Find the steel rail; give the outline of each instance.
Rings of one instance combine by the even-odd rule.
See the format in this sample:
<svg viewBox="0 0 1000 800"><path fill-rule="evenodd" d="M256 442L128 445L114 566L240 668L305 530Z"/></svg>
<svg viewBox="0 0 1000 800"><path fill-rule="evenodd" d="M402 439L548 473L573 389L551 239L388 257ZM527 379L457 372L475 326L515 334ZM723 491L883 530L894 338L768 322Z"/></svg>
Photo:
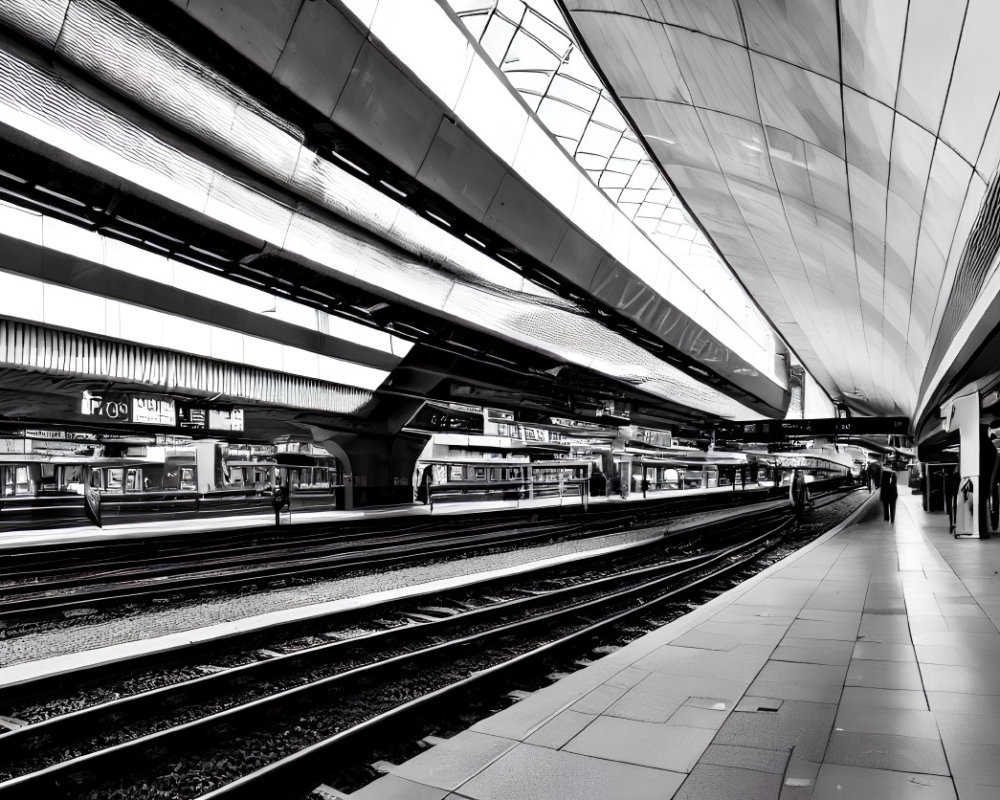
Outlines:
<svg viewBox="0 0 1000 800"><path fill-rule="evenodd" d="M471 546L492 547L505 544L516 544L550 536L570 535L585 530L592 536L636 526L634 520L608 520L608 527L595 526L592 517L574 523L546 524L527 529L519 528L513 537L507 527L490 534L455 535L452 530L442 535L432 532L419 534L413 548L352 540L352 549L273 564L273 552L262 552L252 563L264 565L247 568L246 562L236 562L229 571L219 570L216 564L201 565L196 574L144 569L142 577L118 576L125 579L113 586L92 583L107 576L64 580L60 582L11 584L0 589L0 619L62 611L81 606L101 605L182 591L186 592L258 582L300 577L345 569L381 565L409 559L446 554ZM443 544L421 550L421 540ZM368 557L356 558L357 551L365 551ZM737 510L738 506L727 506L725 510Z"/></svg>
<svg viewBox="0 0 1000 800"><path fill-rule="evenodd" d="M437 657L444 652L540 625L549 625L556 620L647 593L665 583L704 569L760 544L788 526L791 521L787 520L777 527L749 541L714 554L672 574L659 576L634 586L626 587L602 597L588 600L529 618L433 645L372 664L359 667L235 706L205 717L134 739L20 776L0 784L0 797L16 796L37 797L42 792L82 771L98 772L151 747L169 747L170 743L200 731L212 730L221 723L231 724L266 710L279 707L361 677L369 678L379 672ZM699 578L667 594L673 596L680 591L688 591L732 570L730 564L710 576ZM6 733L0 740L14 736Z"/></svg>
<svg viewBox="0 0 1000 800"><path fill-rule="evenodd" d="M258 797L274 796L272 792L307 791L322 781L322 777L330 772L330 763L335 763L337 753L356 748L388 728L428 711L437 704L517 673L533 662L549 657L558 652L575 646L605 629L646 613L653 607L669 602L702 586L745 567L763 555L766 550L726 566L709 575L694 580L636 608L628 609L595 622L584 628L480 671L407 702L283 758L256 771L200 796L196 800L251 800Z"/></svg>

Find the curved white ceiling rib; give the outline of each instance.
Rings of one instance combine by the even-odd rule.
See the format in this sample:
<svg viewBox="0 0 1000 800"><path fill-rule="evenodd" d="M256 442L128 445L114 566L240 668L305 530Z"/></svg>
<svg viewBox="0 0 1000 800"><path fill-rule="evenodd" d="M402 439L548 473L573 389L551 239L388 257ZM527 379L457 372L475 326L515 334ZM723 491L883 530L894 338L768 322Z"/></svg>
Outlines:
<svg viewBox="0 0 1000 800"><path fill-rule="evenodd" d="M0 121L25 139L44 144L49 152L81 161L140 188L145 195L186 208L189 212L247 237L264 240L287 255L382 293L552 356L591 369L673 402L726 418L759 418L751 409L697 381L585 315L569 302L530 284L507 287L479 253L320 156L249 104L225 103L224 92L213 93L213 83L197 68L172 73L178 84L171 90L168 80L142 84L164 104L184 99L203 102L206 123L217 124L209 110L225 112L226 146L244 162L254 164L316 204L317 210L306 213L286 196L278 197L248 183L240 173L231 174L193 146L183 146L150 119L100 100L54 69L12 48L0 48ZM365 225L409 252L393 252L317 209L324 208L346 215L365 213ZM133 61L139 57L148 41L137 35L128 40ZM452 266L452 272L437 269L419 257L432 255ZM113 38L113 25L103 28Z"/></svg>
<svg viewBox="0 0 1000 800"><path fill-rule="evenodd" d="M985 218L983 202L1000 160L1000 115L994 114L1000 87L1000 53L994 35L1000 24L1000 4L986 0L799 0L641 1L624 4L611 0L565 0L570 18L618 97L679 192L766 313L828 391L862 410L912 415L929 365L933 372L985 279L985 265L973 280L955 284L967 262L966 246Z"/></svg>
<svg viewBox="0 0 1000 800"><path fill-rule="evenodd" d="M698 227L691 220L659 168L646 153L616 103L579 48L553 0L448 0L449 4L543 124L607 196L630 218L683 273L740 327L744 334L766 350L772 347L773 330Z"/></svg>

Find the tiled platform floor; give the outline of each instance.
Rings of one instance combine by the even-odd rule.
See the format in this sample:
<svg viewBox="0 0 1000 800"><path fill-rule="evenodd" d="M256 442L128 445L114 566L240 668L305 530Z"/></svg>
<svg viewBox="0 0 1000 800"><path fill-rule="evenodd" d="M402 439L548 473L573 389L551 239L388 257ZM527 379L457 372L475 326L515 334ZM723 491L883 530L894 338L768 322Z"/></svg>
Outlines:
<svg viewBox="0 0 1000 800"><path fill-rule="evenodd" d="M683 800L910 800L997 800L1000 787L1000 540L952 540L943 516L923 513L918 495L900 497L895 525L881 522L881 507L873 500L859 522L821 540L692 613L527 698L407 762L351 796L352 800Z"/></svg>

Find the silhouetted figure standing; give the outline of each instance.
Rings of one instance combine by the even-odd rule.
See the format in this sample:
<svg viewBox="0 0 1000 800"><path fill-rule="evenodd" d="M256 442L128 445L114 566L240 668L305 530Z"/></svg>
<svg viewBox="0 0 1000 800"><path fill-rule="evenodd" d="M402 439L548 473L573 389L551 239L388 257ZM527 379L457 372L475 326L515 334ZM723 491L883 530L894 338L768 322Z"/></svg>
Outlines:
<svg viewBox="0 0 1000 800"><path fill-rule="evenodd" d="M879 486L880 478L880 467L874 462L870 462L867 467L867 478L869 491L871 494L875 487Z"/></svg>
<svg viewBox="0 0 1000 800"><path fill-rule="evenodd" d="M944 501L948 515L950 532L954 534L957 523L957 498L959 489L960 479L958 468L954 467L945 474L944 481Z"/></svg>
<svg viewBox="0 0 1000 800"><path fill-rule="evenodd" d="M809 500L809 494L804 474L802 470L795 469L790 482L789 494L795 516L801 516L806 504Z"/></svg>
<svg viewBox="0 0 1000 800"><path fill-rule="evenodd" d="M417 501L426 504L429 502L431 493L430 489L433 479L432 474L433 466L426 466L422 472L418 483L417 492Z"/></svg>
<svg viewBox="0 0 1000 800"><path fill-rule="evenodd" d="M898 497L897 476L895 472L888 468L884 468L881 475L880 496L879 498L883 505L884 515L883 520L894 524L896 502Z"/></svg>
<svg viewBox="0 0 1000 800"><path fill-rule="evenodd" d="M606 475L599 469L595 469L591 474L589 487L591 496L606 496L608 483Z"/></svg>
<svg viewBox="0 0 1000 800"><path fill-rule="evenodd" d="M275 514L275 525L280 526L280 517L281 511L289 502L288 485L279 483L275 485L272 497L272 504Z"/></svg>

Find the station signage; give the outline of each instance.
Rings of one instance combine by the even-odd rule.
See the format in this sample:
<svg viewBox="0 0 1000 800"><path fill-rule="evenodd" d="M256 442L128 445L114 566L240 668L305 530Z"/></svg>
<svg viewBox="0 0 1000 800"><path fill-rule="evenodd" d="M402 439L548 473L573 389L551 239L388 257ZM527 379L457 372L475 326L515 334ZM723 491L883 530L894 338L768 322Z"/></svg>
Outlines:
<svg viewBox="0 0 1000 800"><path fill-rule="evenodd" d="M222 448L221 453L222 457L226 459L241 460L251 460L276 456L277 448L273 445L227 445Z"/></svg>
<svg viewBox="0 0 1000 800"><path fill-rule="evenodd" d="M225 431L244 431L244 422L243 409L235 408L233 409L209 409L208 416L208 426L210 430Z"/></svg>
<svg viewBox="0 0 1000 800"><path fill-rule="evenodd" d="M85 415L98 417L111 422L126 422L149 425L175 426L176 418L175 404L172 399L147 396L110 394L112 395L95 394L84 391L80 410Z"/></svg>
<svg viewBox="0 0 1000 800"><path fill-rule="evenodd" d="M174 426L176 422L176 408L173 400L150 397L134 396L131 401L132 422L139 424Z"/></svg>
<svg viewBox="0 0 1000 800"><path fill-rule="evenodd" d="M113 422L131 422L131 397L124 395L98 395L84 390L81 405L81 414L98 417Z"/></svg>
<svg viewBox="0 0 1000 800"><path fill-rule="evenodd" d="M185 403L178 403L177 408L177 425L181 428L199 430L206 430L208 427L208 409L204 407L198 407Z"/></svg>
<svg viewBox="0 0 1000 800"><path fill-rule="evenodd" d="M906 435L909 427L909 417L846 417L844 418L825 418L794 420L775 420L748 422L736 422L722 423L716 426L715 433L717 439L733 441L778 441L789 438L802 437L814 438L819 437L878 435L890 434Z"/></svg>
<svg viewBox="0 0 1000 800"><path fill-rule="evenodd" d="M447 402L446 407L451 410L474 415L481 414L483 410L482 407L466 404L451 402Z"/></svg>
<svg viewBox="0 0 1000 800"><path fill-rule="evenodd" d="M172 399L147 395L115 394L101 394L84 391L80 413L109 422L160 426L188 430L239 432L244 431L244 413L242 408L221 409L185 402L178 402Z"/></svg>
<svg viewBox="0 0 1000 800"><path fill-rule="evenodd" d="M555 417L550 417L550 423L553 425L566 428L580 428L588 430L600 430L604 427L595 422L567 418Z"/></svg>
<svg viewBox="0 0 1000 800"><path fill-rule="evenodd" d="M98 443L119 442L145 444L152 444L156 441L153 436L131 434L97 433L82 431L38 429L26 429L18 433L26 439L50 441L63 441L77 443Z"/></svg>

